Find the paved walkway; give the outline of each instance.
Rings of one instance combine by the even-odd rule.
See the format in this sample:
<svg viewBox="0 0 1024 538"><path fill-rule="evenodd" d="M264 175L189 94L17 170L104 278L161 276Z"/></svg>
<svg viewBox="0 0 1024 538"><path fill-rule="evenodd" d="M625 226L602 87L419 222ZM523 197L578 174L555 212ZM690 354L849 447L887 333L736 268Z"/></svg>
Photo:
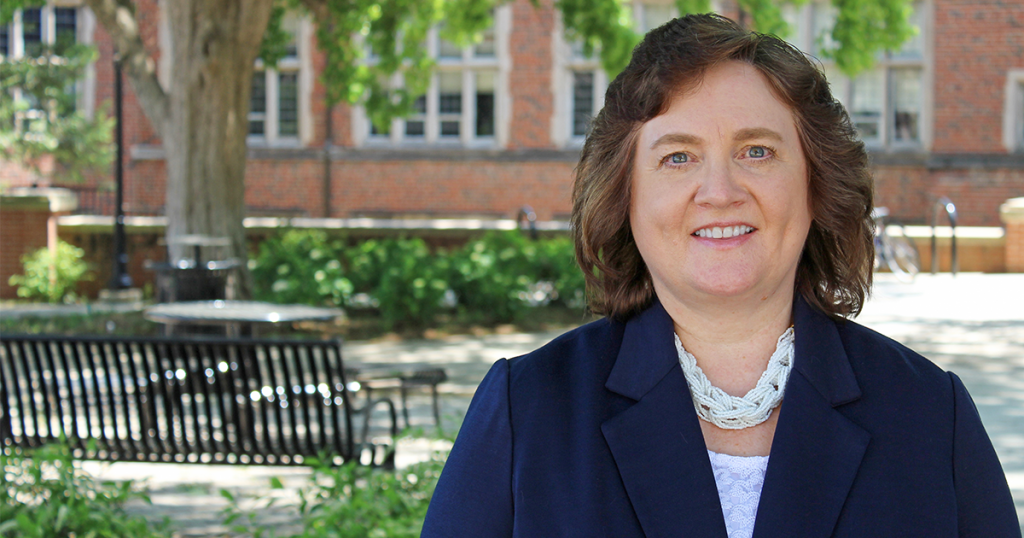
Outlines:
<svg viewBox="0 0 1024 538"><path fill-rule="evenodd" d="M1002 462L1016 502L1019 517L1024 523L1024 274L989 275L962 274L957 277L922 275L912 284L902 284L884 275L878 275L874 292L858 321L902 342L960 376L972 394ZM225 504L217 491L222 487L253 494L265 493L270 476L280 476L287 487L284 495L303 484L309 473L303 469L188 465L117 464L109 466L87 461L86 468L108 479L148 477L154 506L134 508L141 513L170 515L182 529L181 536L219 536L225 530L219 524L218 512ZM446 367L451 380L443 386L442 422L449 431L456 429L476 386L495 360L528 352L553 338L558 332L549 333L451 337L441 340L346 344L346 361L431 363ZM401 466L424 458L440 446L421 439L407 439L398 443L398 462ZM430 424L429 399L422 395L410 399L413 426ZM283 512L270 512L266 516L286 527L288 521Z"/></svg>

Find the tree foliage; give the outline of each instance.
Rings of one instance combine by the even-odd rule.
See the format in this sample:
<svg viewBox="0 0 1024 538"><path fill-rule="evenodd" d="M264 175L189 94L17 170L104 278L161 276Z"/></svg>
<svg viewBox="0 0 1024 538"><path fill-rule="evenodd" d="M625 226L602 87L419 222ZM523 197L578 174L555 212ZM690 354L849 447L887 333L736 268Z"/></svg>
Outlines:
<svg viewBox="0 0 1024 538"><path fill-rule="evenodd" d="M89 65L96 61L98 54L94 47L75 43L73 37L61 34L53 44L40 44L30 48L21 58L0 57L0 87L11 92L0 100L0 157L27 165L38 172L44 157L51 156L60 166L59 172L63 179L80 180L84 171L108 165L113 159L111 136L114 122L108 115L105 107L100 107L90 118L77 108L75 92L70 91L83 76ZM9 23L16 8L32 7L43 3L37 0L21 2L9 0L0 11L0 25Z"/></svg>

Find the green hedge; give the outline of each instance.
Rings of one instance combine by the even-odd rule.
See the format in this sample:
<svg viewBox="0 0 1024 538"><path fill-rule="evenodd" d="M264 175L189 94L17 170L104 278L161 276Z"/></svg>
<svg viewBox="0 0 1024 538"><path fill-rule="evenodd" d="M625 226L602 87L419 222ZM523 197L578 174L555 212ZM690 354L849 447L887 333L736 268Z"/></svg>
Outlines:
<svg viewBox="0 0 1024 538"><path fill-rule="evenodd" d="M351 246L338 239L330 239L324 231L293 230L262 242L251 264L257 299L271 302L337 306L354 309L376 308L387 327L425 327L434 322L439 314L447 312L485 323L513 322L534 306L551 303L583 309L584 278L575 261L572 241L567 236L532 241L517 231L492 232L470 241L460 248L432 250L419 238L370 240Z"/></svg>

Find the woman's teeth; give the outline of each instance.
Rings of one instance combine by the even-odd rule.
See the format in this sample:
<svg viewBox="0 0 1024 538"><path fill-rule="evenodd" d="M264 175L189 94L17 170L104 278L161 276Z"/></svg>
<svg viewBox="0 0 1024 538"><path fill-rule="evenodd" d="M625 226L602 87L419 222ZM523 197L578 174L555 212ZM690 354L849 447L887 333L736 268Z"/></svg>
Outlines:
<svg viewBox="0 0 1024 538"><path fill-rule="evenodd" d="M701 229L693 234L699 237L712 238L718 239L721 238L729 238L746 234L751 232L754 230L752 227L744 225L737 225L739 226L723 227L714 227Z"/></svg>

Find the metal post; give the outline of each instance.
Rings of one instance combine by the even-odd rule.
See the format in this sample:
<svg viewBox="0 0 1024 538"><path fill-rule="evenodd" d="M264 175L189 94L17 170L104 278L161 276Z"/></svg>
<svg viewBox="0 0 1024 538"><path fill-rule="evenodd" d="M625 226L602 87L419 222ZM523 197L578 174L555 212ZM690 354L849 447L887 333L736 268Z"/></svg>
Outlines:
<svg viewBox="0 0 1024 538"><path fill-rule="evenodd" d="M113 234L114 254L112 275L109 288L115 290L119 290L131 288L132 284L131 278L127 272L128 257L126 251L126 242L124 226L123 193L123 107L121 60L119 54L115 53L114 58L114 71L116 131L116 154L115 175L116 187L115 218Z"/></svg>

